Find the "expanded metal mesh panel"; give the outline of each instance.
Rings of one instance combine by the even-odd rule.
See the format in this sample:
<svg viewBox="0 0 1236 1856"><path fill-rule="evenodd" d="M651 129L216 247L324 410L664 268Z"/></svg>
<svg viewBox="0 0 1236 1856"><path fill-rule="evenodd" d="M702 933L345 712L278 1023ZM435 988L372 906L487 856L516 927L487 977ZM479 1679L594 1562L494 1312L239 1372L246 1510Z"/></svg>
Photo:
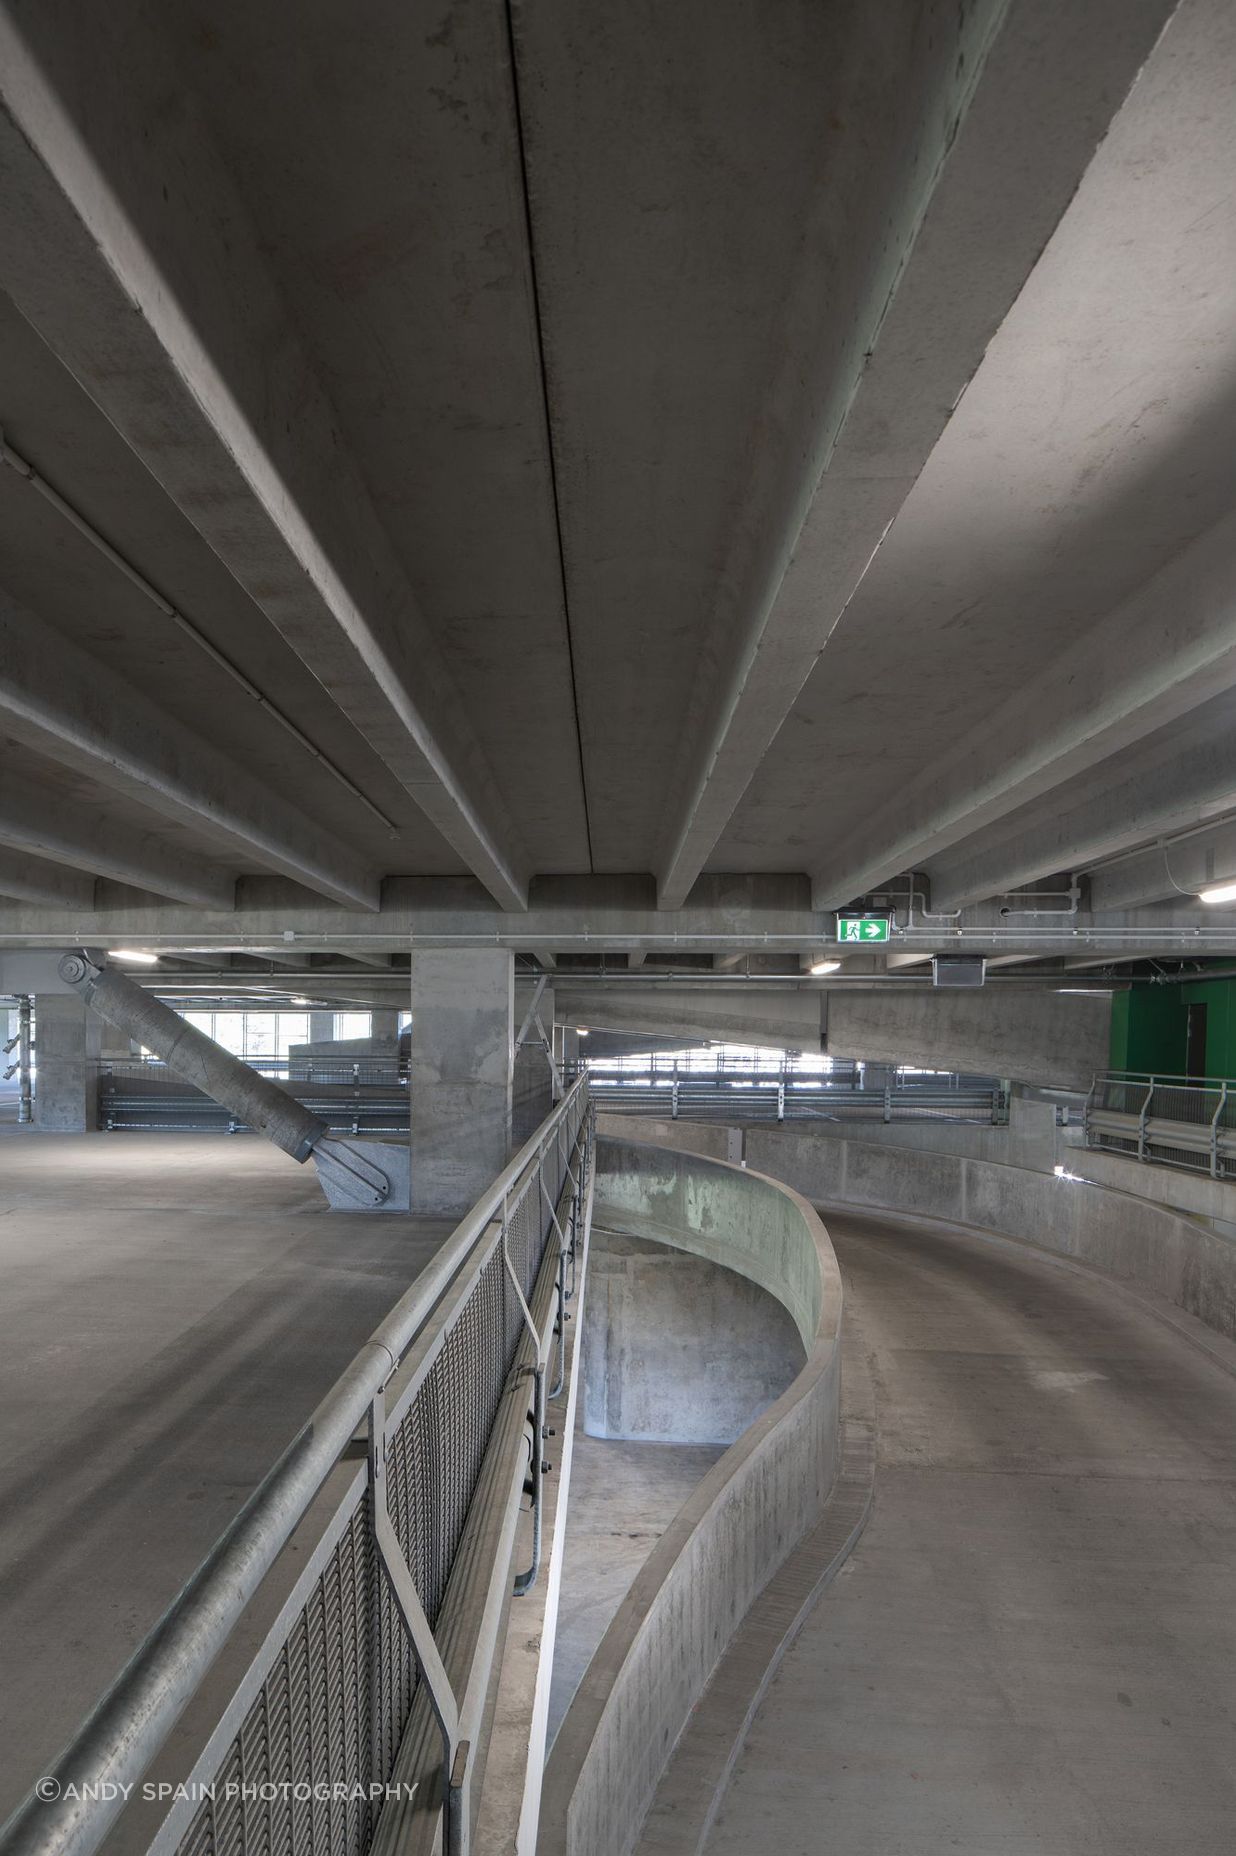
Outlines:
<svg viewBox="0 0 1236 1856"><path fill-rule="evenodd" d="M486 1264L388 1446L387 1499L391 1519L431 1626L436 1622L501 1395L513 1348L506 1341L506 1303L509 1291L499 1248Z"/></svg>
<svg viewBox="0 0 1236 1856"><path fill-rule="evenodd" d="M413 1705L420 1669L405 1628L378 1565L366 1489L215 1773L199 1775L216 1793L202 1803L177 1847L179 1856L362 1856L372 1841L378 1808L367 1797L346 1795L390 1779ZM441 1345L387 1444L387 1509L428 1619L436 1624L525 1318L499 1243L481 1268L469 1293L454 1311ZM566 1179L565 1151L572 1147L584 1114L574 1113L564 1146L552 1142L543 1160L544 1194L535 1171L507 1207L507 1251L524 1299L529 1299L549 1241L557 1239L550 1213ZM323 1785L335 1795L316 1796Z"/></svg>
<svg viewBox="0 0 1236 1856"><path fill-rule="evenodd" d="M213 1778L214 1797L203 1800L178 1848L182 1856L363 1856L373 1833L374 1807L361 1792L389 1776L395 1746L411 1707L411 1686L399 1661L379 1652L377 1634L380 1611L383 1637L389 1642L391 1605L376 1601L376 1564L364 1493ZM387 1731L374 1733L379 1719Z"/></svg>

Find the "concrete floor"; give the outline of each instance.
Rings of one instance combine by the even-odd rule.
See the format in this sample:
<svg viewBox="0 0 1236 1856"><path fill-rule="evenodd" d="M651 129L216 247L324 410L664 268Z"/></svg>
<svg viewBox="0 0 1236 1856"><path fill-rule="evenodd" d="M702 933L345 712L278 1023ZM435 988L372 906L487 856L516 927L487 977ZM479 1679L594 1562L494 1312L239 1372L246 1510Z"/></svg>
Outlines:
<svg viewBox="0 0 1236 1856"><path fill-rule="evenodd" d="M855 1552L789 1652L755 1720L707 1846L708 1856L742 1856L772 1846L780 1856L1080 1856L1200 1856L1231 1847L1236 1788L1236 1379L1163 1324L1105 1287L1011 1247L866 1216L827 1217L877 1385L878 1457L874 1515Z"/></svg>
<svg viewBox="0 0 1236 1856"><path fill-rule="evenodd" d="M552 1742L584 1672L622 1600L656 1542L704 1474L724 1452L724 1445L646 1443L592 1438L576 1425L561 1593L548 1722L548 1744Z"/></svg>
<svg viewBox="0 0 1236 1856"><path fill-rule="evenodd" d="M364 1339L436 1249L450 1223L330 1213L314 1177L264 1142L248 1137L135 1135L46 1136L10 1125L0 1129L0 1640L0 1821L58 1750Z"/></svg>

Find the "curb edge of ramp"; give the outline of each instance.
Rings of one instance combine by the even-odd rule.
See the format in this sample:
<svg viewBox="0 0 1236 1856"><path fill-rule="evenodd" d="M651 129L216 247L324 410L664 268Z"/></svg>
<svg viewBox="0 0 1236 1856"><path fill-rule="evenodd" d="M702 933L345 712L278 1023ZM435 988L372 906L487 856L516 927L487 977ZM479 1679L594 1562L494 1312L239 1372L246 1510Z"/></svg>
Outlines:
<svg viewBox="0 0 1236 1856"><path fill-rule="evenodd" d="M867 1523L873 1503L875 1470L875 1397L873 1380L860 1331L848 1310L843 1318L841 1447L838 1473L820 1521L783 1563L743 1619L678 1740L634 1847L634 1856L701 1856L758 1709L786 1655L817 1602L853 1550Z"/></svg>

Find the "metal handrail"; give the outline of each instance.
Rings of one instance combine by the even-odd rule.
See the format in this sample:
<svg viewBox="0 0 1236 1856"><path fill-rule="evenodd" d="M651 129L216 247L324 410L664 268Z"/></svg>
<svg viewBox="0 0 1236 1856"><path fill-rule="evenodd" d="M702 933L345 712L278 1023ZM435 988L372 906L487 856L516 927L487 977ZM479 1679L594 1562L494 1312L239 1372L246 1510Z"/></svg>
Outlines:
<svg viewBox="0 0 1236 1856"><path fill-rule="evenodd" d="M1208 1170L1212 1178L1226 1178L1236 1165L1236 1129L1224 1125L1230 1104L1236 1104L1236 1087L1225 1079L1182 1079L1149 1072L1117 1071L1096 1074L1086 1099L1083 1120L1086 1145L1093 1149L1108 1148L1145 1162Z"/></svg>
<svg viewBox="0 0 1236 1856"><path fill-rule="evenodd" d="M865 1088L827 1073L772 1069L762 1073L743 1068L698 1071L648 1067L640 1070L588 1065L593 1103L612 1112L665 1112L672 1119L729 1115L745 1120L838 1119L864 1114L887 1121L915 1115L1001 1124L1007 1119L1007 1092L999 1080L958 1075L904 1079Z"/></svg>
<svg viewBox="0 0 1236 1856"><path fill-rule="evenodd" d="M518 1185L573 1120L577 1128L588 1110L588 1080L581 1077L468 1213L337 1380L46 1775L59 1794L46 1802L32 1793L0 1831L0 1856L92 1856L123 1807L124 1787L136 1785L168 1737L266 1575L357 1432L369 1422L374 1403Z"/></svg>

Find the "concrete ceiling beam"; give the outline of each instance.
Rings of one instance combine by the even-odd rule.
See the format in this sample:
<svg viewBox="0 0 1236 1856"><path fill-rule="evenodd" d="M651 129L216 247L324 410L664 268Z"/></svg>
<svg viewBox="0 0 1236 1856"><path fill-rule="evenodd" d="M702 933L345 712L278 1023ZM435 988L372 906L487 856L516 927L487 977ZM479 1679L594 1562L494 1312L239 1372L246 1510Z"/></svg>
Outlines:
<svg viewBox="0 0 1236 1856"><path fill-rule="evenodd" d="M523 908L528 873L485 756L357 466L342 442L337 417L263 254L243 200L148 8L120 0L106 14L14 0L0 11L0 230L5 250L5 287L20 310L458 854L504 908Z"/></svg>
<svg viewBox="0 0 1236 1856"><path fill-rule="evenodd" d="M0 847L0 895L23 901L84 910L92 908L94 897L94 878L54 863Z"/></svg>
<svg viewBox="0 0 1236 1856"><path fill-rule="evenodd" d="M163 909L133 904L133 898L100 893L94 913L67 927L65 912L47 911L41 921L72 940L91 932L100 937L141 931L164 934L191 948L218 945L296 959L306 952L407 952L409 945L471 941L478 945L502 945L528 955L543 947L591 953L645 951L703 953L741 949L784 951L831 941L834 923L810 910L802 877L753 876L702 879L688 907L679 911L659 910L644 878L539 879L533 886L528 913L518 916L501 910L474 879L387 879L379 913L363 915L313 900L288 882L254 878L242 879L237 907ZM23 914L24 925L36 930L32 904Z"/></svg>
<svg viewBox="0 0 1236 1856"><path fill-rule="evenodd" d="M1236 517L1228 517L1173 560L969 734L943 759L875 815L813 875L813 896L818 908L842 906L908 870L918 869L964 839L1090 771L1101 762L1236 686Z"/></svg>
<svg viewBox="0 0 1236 1856"><path fill-rule="evenodd" d="M696 985L681 988L668 984L647 985L599 982L575 988L560 976L555 986L555 1019L569 1026L675 1035L687 1038L722 1040L767 1047L817 1052L820 1048L821 994L813 990L748 993L733 984L723 989Z"/></svg>
<svg viewBox="0 0 1236 1856"><path fill-rule="evenodd" d="M178 852L157 836L81 808L25 776L6 771L0 775L0 844L79 872L161 896L189 909L228 913L234 904L235 881L200 858ZM82 940L87 922L97 921L97 894L73 906L63 899L54 909L62 923L62 946ZM137 912L159 914L159 905L140 901ZM96 938L107 941L109 929L96 926ZM51 906L50 898L40 905L27 901L16 906Z"/></svg>
<svg viewBox="0 0 1236 1856"><path fill-rule="evenodd" d="M949 912L990 897L1004 896L1050 875L1085 871L1097 863L1144 844L1148 839L1186 831L1209 818L1236 811L1236 733L1222 703L1208 725L1183 742L1172 732L1136 756L1133 766L1118 762L1111 772L1097 768L1084 797L1070 806L1062 794L1003 823L928 865L933 910Z"/></svg>
<svg viewBox="0 0 1236 1856"><path fill-rule="evenodd" d="M232 857L259 863L336 902L376 910L379 899L379 879L349 849L142 695L136 688L0 593L0 725L7 734L55 760L198 832Z"/></svg>
<svg viewBox="0 0 1236 1856"><path fill-rule="evenodd" d="M412 946L505 946L522 955L538 944L596 956L647 949L671 964L678 954L725 954L742 947L792 960L797 948L836 948L832 916L821 916L795 898L806 886L774 877L703 882L687 911L660 910L646 904L642 881L619 879L548 880L534 887L527 917L504 912L470 879L397 879L383 885L383 906L377 914L361 914L314 901L293 885L273 879L241 879L235 906L210 908L153 903L101 884L90 912L15 902L0 906L0 945L66 946L81 941L206 952L213 947L266 959L406 951ZM967 910L957 923L896 928L887 959L944 952L1050 955L1105 951L1230 953L1236 937L1236 911L1191 905L1180 902L1100 916L1052 903L1050 915L982 906ZM611 971L606 983L660 983L650 968L628 974ZM746 984L742 974L698 972L689 983ZM780 983L774 975L758 975L753 957L751 986ZM575 972L559 967L557 979L570 984ZM857 970L849 957L841 981ZM396 984L406 984L406 975L392 968Z"/></svg>
<svg viewBox="0 0 1236 1856"><path fill-rule="evenodd" d="M721 586L735 590L716 615L717 651L700 680L658 878L664 904L679 905L700 873L1010 307L1015 300L1174 6L1176 0L1107 0L1080 9L1067 0L1016 0L1008 7L982 6L930 22L920 93L902 108L906 161L882 197L871 201L871 236L854 244L875 254L841 353L817 343L814 376L804 383L800 351L787 341L786 363L767 395L760 427L781 437L760 447ZM825 289L806 266L800 284L815 313Z"/></svg>
<svg viewBox="0 0 1236 1856"><path fill-rule="evenodd" d="M1236 882L1236 822L1228 822L1173 843L1155 845L1092 872L1089 881L1090 907L1097 914L1133 908L1183 895L1193 900L1205 889Z"/></svg>

